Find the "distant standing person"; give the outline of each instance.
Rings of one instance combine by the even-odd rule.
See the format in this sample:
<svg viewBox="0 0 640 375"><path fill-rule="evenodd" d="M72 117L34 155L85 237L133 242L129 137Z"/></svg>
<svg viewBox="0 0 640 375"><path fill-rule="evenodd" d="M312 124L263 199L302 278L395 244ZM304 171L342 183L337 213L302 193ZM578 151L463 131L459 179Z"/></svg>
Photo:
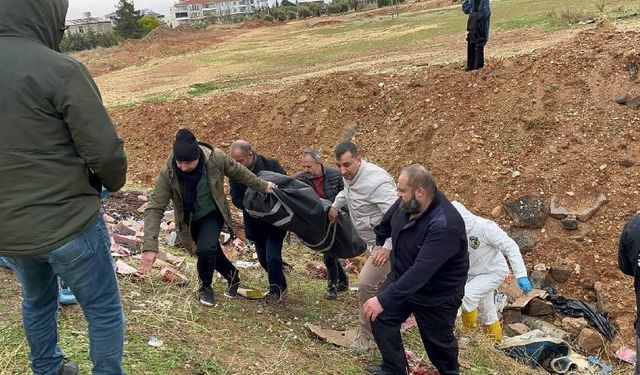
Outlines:
<svg viewBox="0 0 640 375"><path fill-rule="evenodd" d="M199 299L204 306L214 306L215 300L212 284L214 272L218 271L228 282L224 296L235 297L240 281L238 271L225 255L219 244L219 236L224 223L231 229L232 223L230 210L224 191L224 176L242 181L258 191L269 193L274 185L258 178L243 166L233 160L222 151L196 139L195 135L188 129L180 129L177 133L172 149L166 162L162 167L145 213L145 229L143 251L139 269L142 274L148 273L154 264L158 251L158 236L163 213L171 200L174 204L176 215L176 226L181 243L189 250L194 250L197 257L197 269L200 282Z"/></svg>
<svg viewBox="0 0 640 375"><path fill-rule="evenodd" d="M22 289L22 314L32 371L36 374L79 374L79 366L67 361L60 347L57 326L58 292L58 274L75 293L88 325L89 353L95 374L124 374L122 363L124 336L124 315L109 243L109 236L101 211L101 187L117 192L125 183L127 163L123 144L102 102L98 88L85 66L70 56L59 52L59 45L64 35L68 0L1 0L0 5L0 103L0 175L0 254L9 262Z"/></svg>
<svg viewBox="0 0 640 375"><path fill-rule="evenodd" d="M467 25L467 61L465 70L470 71L480 69L484 66L484 48L488 40L490 24L490 18L491 14L489 0L464 0L462 7L463 12L469 15Z"/></svg>
<svg viewBox="0 0 640 375"><path fill-rule="evenodd" d="M619 242L618 262L619 268L624 274L634 277L634 289L636 297L637 314L635 324L637 347L640 351L640 325L638 321L640 317L640 214L636 214L628 221L623 230ZM634 375L640 375L640 355L637 354Z"/></svg>
<svg viewBox="0 0 640 375"><path fill-rule="evenodd" d="M338 171L332 168L324 166L319 151L312 148L302 151L301 160L303 171L294 176L296 179L312 187L319 197L334 202L337 195L344 187L343 180ZM339 259L329 255L324 255L324 261L327 271L328 286L327 287L326 298L332 300L336 299L338 292L348 291L349 285L349 281L345 270Z"/></svg>
<svg viewBox="0 0 640 375"><path fill-rule="evenodd" d="M286 231L252 217L244 209L243 199L248 186L242 181L234 178L229 181L233 205L242 210L246 237L254 242L259 262L268 275L269 285L268 301L276 302L281 300L287 289L287 284L283 269L282 250ZM232 158L256 174L263 170L270 171L286 175L286 172L277 160L265 157L255 152L247 141L237 140L232 144L230 153Z"/></svg>

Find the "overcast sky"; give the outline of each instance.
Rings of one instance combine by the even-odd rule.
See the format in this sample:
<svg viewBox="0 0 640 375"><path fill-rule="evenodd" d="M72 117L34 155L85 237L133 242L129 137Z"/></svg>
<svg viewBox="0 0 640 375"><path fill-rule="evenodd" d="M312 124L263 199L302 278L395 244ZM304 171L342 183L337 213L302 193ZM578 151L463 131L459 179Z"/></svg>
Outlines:
<svg viewBox="0 0 640 375"><path fill-rule="evenodd" d="M69 8L67 16L67 19L73 19L82 18L84 12L91 12L92 16L101 17L114 11L115 11L115 6L118 2L118 0L69 0ZM134 0L135 9L151 9L168 17L170 6L177 2L176 0Z"/></svg>

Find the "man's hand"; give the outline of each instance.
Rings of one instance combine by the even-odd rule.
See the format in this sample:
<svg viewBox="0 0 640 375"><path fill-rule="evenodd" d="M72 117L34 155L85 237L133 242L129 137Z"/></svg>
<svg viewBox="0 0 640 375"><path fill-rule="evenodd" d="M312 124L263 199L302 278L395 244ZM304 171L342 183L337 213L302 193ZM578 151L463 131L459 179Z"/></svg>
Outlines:
<svg viewBox="0 0 640 375"><path fill-rule="evenodd" d="M151 270L155 262L157 255L157 251L144 251L141 256L140 262L139 263L138 272L137 276L144 276L148 274Z"/></svg>
<svg viewBox="0 0 640 375"><path fill-rule="evenodd" d="M336 222L338 215L338 211L335 207L331 207L328 212L328 217L331 222Z"/></svg>
<svg viewBox="0 0 640 375"><path fill-rule="evenodd" d="M372 258L372 264L377 267L380 267L386 264L386 263L389 259L390 255L390 250L381 246L377 246L373 249Z"/></svg>
<svg viewBox="0 0 640 375"><path fill-rule="evenodd" d="M383 311L383 307L379 302L377 297L374 296L366 301L362 308L363 313L367 319L374 322L378 315Z"/></svg>
<svg viewBox="0 0 640 375"><path fill-rule="evenodd" d="M273 193L273 190L277 188L277 185L272 182L268 181L267 184L267 188L265 192L269 194Z"/></svg>

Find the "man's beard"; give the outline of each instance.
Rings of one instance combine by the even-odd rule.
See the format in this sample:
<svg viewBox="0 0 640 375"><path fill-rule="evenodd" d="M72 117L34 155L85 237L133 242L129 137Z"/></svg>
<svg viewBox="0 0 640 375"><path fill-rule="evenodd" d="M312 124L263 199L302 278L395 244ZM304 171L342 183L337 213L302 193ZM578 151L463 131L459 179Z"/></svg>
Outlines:
<svg viewBox="0 0 640 375"><path fill-rule="evenodd" d="M411 215L419 213L421 209L420 203L416 200L415 193L410 200L410 201L406 203L403 200L400 205L401 207L406 213Z"/></svg>

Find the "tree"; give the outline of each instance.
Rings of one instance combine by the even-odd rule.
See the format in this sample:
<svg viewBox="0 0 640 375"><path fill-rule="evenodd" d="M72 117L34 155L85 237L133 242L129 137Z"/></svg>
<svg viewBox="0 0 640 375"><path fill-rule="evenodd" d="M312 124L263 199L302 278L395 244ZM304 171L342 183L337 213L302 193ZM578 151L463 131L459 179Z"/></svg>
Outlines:
<svg viewBox="0 0 640 375"><path fill-rule="evenodd" d="M120 36L126 39L137 39L143 37L143 28L138 22L141 18L140 12L135 10L133 1L124 0L120 0L116 8L115 30Z"/></svg>
<svg viewBox="0 0 640 375"><path fill-rule="evenodd" d="M150 32L157 27L161 25L161 22L155 17L151 15L147 15L142 17L137 21L140 26L141 26L142 30L142 36L146 35Z"/></svg>
<svg viewBox="0 0 640 375"><path fill-rule="evenodd" d="M280 6L291 6L296 7L296 4L288 0L282 0L280 4Z"/></svg>

